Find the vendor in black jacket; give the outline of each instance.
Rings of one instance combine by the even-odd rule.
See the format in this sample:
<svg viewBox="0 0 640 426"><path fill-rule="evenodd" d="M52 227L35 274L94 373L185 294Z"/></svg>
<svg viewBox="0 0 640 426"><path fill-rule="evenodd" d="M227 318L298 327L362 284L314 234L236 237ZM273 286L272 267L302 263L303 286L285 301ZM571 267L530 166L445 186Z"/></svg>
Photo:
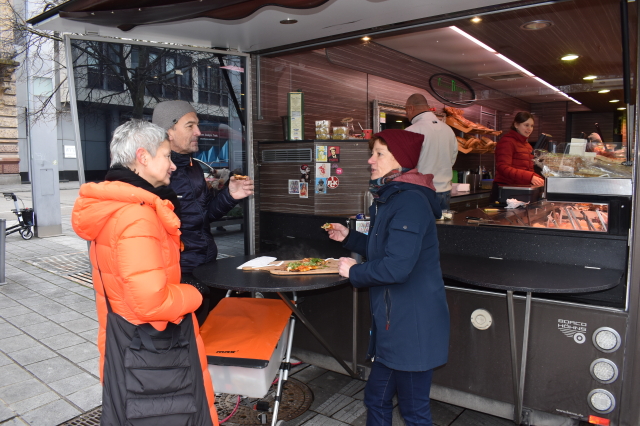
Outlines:
<svg viewBox="0 0 640 426"><path fill-rule="evenodd" d="M203 304L196 314L200 323L204 321L209 310L209 291L207 287L196 280L191 273L195 267L216 259L218 250L210 230L210 222L218 220L226 214L242 199L253 194L254 184L252 180L236 180L231 176L228 187L217 193L207 186L201 167L192 158L192 154L198 151L198 138L201 134L198 126L199 122L195 109L186 101L166 101L158 104L154 109L152 122L166 130L171 146L171 158L177 169L171 174L170 187L178 194L179 206L175 206L175 211L181 221L181 242L183 246L180 259L182 278L181 282L194 285L204 294Z"/></svg>

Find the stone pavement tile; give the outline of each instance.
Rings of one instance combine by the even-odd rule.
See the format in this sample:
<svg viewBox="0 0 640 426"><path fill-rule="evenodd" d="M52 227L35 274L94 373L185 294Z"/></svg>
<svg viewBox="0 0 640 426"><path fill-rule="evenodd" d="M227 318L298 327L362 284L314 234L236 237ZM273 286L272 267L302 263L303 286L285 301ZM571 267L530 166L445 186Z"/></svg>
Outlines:
<svg viewBox="0 0 640 426"><path fill-rule="evenodd" d="M307 384L313 384L316 386L321 387L330 391L333 393L337 392L345 386L351 381L351 377L331 371L327 371L322 375L311 381Z"/></svg>
<svg viewBox="0 0 640 426"><path fill-rule="evenodd" d="M312 391L314 396L313 401L309 409L314 411L325 402L335 394L335 393L325 389L312 385L308 385Z"/></svg>
<svg viewBox="0 0 640 426"><path fill-rule="evenodd" d="M78 391L97 384L100 384L100 381L91 375L83 372L83 373L73 376L54 382L50 383L49 386L57 392L64 396L69 395Z"/></svg>
<svg viewBox="0 0 640 426"><path fill-rule="evenodd" d="M395 407L392 414L392 426L406 426L405 422L400 413L398 407Z"/></svg>
<svg viewBox="0 0 640 426"><path fill-rule="evenodd" d="M93 329L95 330L90 330L85 332L79 333L77 334L92 343L97 344L98 333L98 329Z"/></svg>
<svg viewBox="0 0 640 426"><path fill-rule="evenodd" d="M47 338L39 339L40 342L45 345L54 350L57 350L85 342L83 338L73 333L69 332L66 332L61 334Z"/></svg>
<svg viewBox="0 0 640 426"><path fill-rule="evenodd" d="M97 311L95 309L94 311L85 312L82 314L96 321L98 321Z"/></svg>
<svg viewBox="0 0 640 426"><path fill-rule="evenodd" d="M75 333L79 333L99 328L98 327L98 322L89 318L83 316L83 318L78 319L62 323L60 325Z"/></svg>
<svg viewBox="0 0 640 426"><path fill-rule="evenodd" d="M70 362L60 357L55 357L50 359L29 365L24 367L45 383L50 383L82 373L82 370Z"/></svg>
<svg viewBox="0 0 640 426"><path fill-rule="evenodd" d="M41 323L47 321L46 318L32 311L22 315L12 317L6 319L15 326L20 328L28 325Z"/></svg>
<svg viewBox="0 0 640 426"><path fill-rule="evenodd" d="M99 368L99 357L94 358L80 363L77 365L83 368L91 374L97 377L101 376L100 375Z"/></svg>
<svg viewBox="0 0 640 426"><path fill-rule="evenodd" d="M313 417L317 415L318 414L314 412L309 410L295 418L290 420L283 423L283 426L299 426L304 423L308 421Z"/></svg>
<svg viewBox="0 0 640 426"><path fill-rule="evenodd" d="M364 389L366 382L362 380L355 379L351 379L349 383L348 383L341 389L337 392L348 396L352 396Z"/></svg>
<svg viewBox="0 0 640 426"><path fill-rule="evenodd" d="M56 297L62 297L68 294L69 290L59 287L55 284L53 285L57 288L51 290L43 291L37 290L39 293L45 295L50 298L53 299Z"/></svg>
<svg viewBox="0 0 640 426"><path fill-rule="evenodd" d="M13 298L15 300L19 300L28 299L40 296L37 292L31 290L24 286L20 284L7 284L0 287L0 293L6 296Z"/></svg>
<svg viewBox="0 0 640 426"><path fill-rule="evenodd" d="M66 311L57 314L47 315L48 319L55 322L59 324L70 321L85 318L83 314L70 310L64 310Z"/></svg>
<svg viewBox="0 0 640 426"><path fill-rule="evenodd" d="M22 327L22 330L26 333L37 339L42 339L59 334L66 332L67 330L55 323L51 321L47 320L48 321L37 324Z"/></svg>
<svg viewBox="0 0 640 426"><path fill-rule="evenodd" d="M91 301L87 300L87 302L79 303L75 303L71 305L68 305L67 307L76 311L82 313L88 312L96 310L96 305L94 301Z"/></svg>
<svg viewBox="0 0 640 426"><path fill-rule="evenodd" d="M34 308L37 312L44 316L54 315L54 314L68 311L71 310L62 305L51 301L45 304L41 305Z"/></svg>
<svg viewBox="0 0 640 426"><path fill-rule="evenodd" d="M457 418L464 410L463 408L445 403L437 401L431 399L430 403L433 423L437 425L447 426Z"/></svg>
<svg viewBox="0 0 640 426"><path fill-rule="evenodd" d="M353 400L352 402L332 415L332 418L348 424L352 424L355 420L361 417L367 411L366 407L362 401L358 400Z"/></svg>
<svg viewBox="0 0 640 426"><path fill-rule="evenodd" d="M5 318L9 318L30 313L33 313L33 311L26 307L21 305L16 306L7 308L2 308L0 311L0 317Z"/></svg>
<svg viewBox="0 0 640 426"><path fill-rule="evenodd" d="M7 308L11 307L20 306L17 302L10 298L2 294L0 294L0 308ZM0 287L0 288L4 287L4 285Z"/></svg>
<svg viewBox="0 0 640 426"><path fill-rule="evenodd" d="M0 422L3 422L10 419L15 417L16 415L17 414L1 401L0 402Z"/></svg>
<svg viewBox="0 0 640 426"><path fill-rule="evenodd" d="M367 417L367 413L365 410L365 413L356 419L351 422L351 426L366 426Z"/></svg>
<svg viewBox="0 0 640 426"><path fill-rule="evenodd" d="M25 423L18 417L16 417L6 422L2 423L2 426L30 426Z"/></svg>
<svg viewBox="0 0 640 426"><path fill-rule="evenodd" d="M470 410L464 410L450 426L513 426L513 421L496 417L486 414Z"/></svg>
<svg viewBox="0 0 640 426"><path fill-rule="evenodd" d="M50 391L48 387L35 378L26 381L6 386L0 388L0 399L9 405Z"/></svg>
<svg viewBox="0 0 640 426"><path fill-rule="evenodd" d="M3 352L8 353L14 352L33 347L38 345L38 341L25 334L21 334L4 339L0 340L0 348Z"/></svg>
<svg viewBox="0 0 640 426"><path fill-rule="evenodd" d="M305 423L303 423L303 426L345 426L346 424L334 419L318 414Z"/></svg>
<svg viewBox="0 0 640 426"><path fill-rule="evenodd" d="M58 350L57 352L71 361L76 364L78 364L81 362L92 359L99 355L99 353L97 345L89 342L84 342L84 343Z"/></svg>
<svg viewBox="0 0 640 426"><path fill-rule="evenodd" d="M324 402L313 410L320 414L324 415L328 417L332 417L336 413L356 400L345 395L335 393Z"/></svg>
<svg viewBox="0 0 640 426"><path fill-rule="evenodd" d="M309 365L308 367L298 372L293 375L294 378L304 383L307 383L327 372L327 370L313 365Z"/></svg>
<svg viewBox="0 0 640 426"><path fill-rule="evenodd" d="M35 296L27 298L20 297L21 304L22 304L36 311L38 306L47 305L53 303L50 299L45 296L40 295L34 292L31 292L37 295Z"/></svg>
<svg viewBox="0 0 640 426"><path fill-rule="evenodd" d="M88 411L92 409L102 405L102 386L99 382L90 387L74 393L69 395L67 398L73 403L85 411Z"/></svg>
<svg viewBox="0 0 640 426"><path fill-rule="evenodd" d="M95 291L93 288L89 288L85 287L85 288L75 292L76 293L79 295L81 295L87 298L87 299L95 301Z"/></svg>
<svg viewBox="0 0 640 426"><path fill-rule="evenodd" d="M81 414L83 414L67 402L63 400L59 399L27 413L22 416L24 420L28 422L32 426L56 426Z"/></svg>
<svg viewBox="0 0 640 426"><path fill-rule="evenodd" d="M40 344L29 348L14 352L10 353L9 355L14 361L23 366L46 360L57 356L57 354L44 346Z"/></svg>
<svg viewBox="0 0 640 426"><path fill-rule="evenodd" d="M0 324L0 339L3 339L21 334L23 333L17 328L10 324L6 322Z"/></svg>
<svg viewBox="0 0 640 426"><path fill-rule="evenodd" d="M75 293L71 291L67 291L66 295L59 297L58 297L53 298L55 301L66 306L66 305L70 305L76 303L85 303L88 301L87 298L81 295Z"/></svg>
<svg viewBox="0 0 640 426"><path fill-rule="evenodd" d="M360 390L360 391L353 395L351 396L355 399L362 400L364 400L364 389Z"/></svg>
<svg viewBox="0 0 640 426"><path fill-rule="evenodd" d="M0 379L1 383L5 386L26 381L33 377L26 371L15 363L14 363L0 367Z"/></svg>
<svg viewBox="0 0 640 426"><path fill-rule="evenodd" d="M14 362L5 355L1 353L0 354L0 367L6 365L8 365L13 363Z"/></svg>

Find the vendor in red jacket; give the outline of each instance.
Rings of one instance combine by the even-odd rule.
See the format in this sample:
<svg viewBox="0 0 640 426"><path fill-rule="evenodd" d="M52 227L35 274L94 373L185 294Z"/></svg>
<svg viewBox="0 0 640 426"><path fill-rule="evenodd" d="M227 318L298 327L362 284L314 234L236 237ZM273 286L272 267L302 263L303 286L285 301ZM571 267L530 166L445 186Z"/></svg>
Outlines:
<svg viewBox="0 0 640 426"><path fill-rule="evenodd" d="M532 147L528 142L528 137L532 133L534 124L533 116L528 112L518 112L515 117L511 127L511 131L505 134L498 142L495 151L496 174L494 180L495 184L502 185L525 185L540 186L544 184L544 179L539 175L534 172Z"/></svg>

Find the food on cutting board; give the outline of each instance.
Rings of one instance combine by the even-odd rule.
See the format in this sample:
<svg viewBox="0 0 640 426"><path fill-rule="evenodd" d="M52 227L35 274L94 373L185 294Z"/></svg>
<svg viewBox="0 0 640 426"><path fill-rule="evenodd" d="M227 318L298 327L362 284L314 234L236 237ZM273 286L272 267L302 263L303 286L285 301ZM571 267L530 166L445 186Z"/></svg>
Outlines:
<svg viewBox="0 0 640 426"><path fill-rule="evenodd" d="M292 263L287 264L286 270L290 272L304 272L312 270L319 269L325 267L327 261L323 259L319 258L305 258L300 261L290 262Z"/></svg>

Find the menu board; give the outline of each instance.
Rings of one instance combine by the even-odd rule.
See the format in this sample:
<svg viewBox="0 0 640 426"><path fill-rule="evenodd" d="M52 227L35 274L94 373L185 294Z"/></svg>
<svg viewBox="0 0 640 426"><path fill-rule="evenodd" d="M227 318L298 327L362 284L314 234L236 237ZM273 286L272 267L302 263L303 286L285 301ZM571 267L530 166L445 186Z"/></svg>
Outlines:
<svg viewBox="0 0 640 426"><path fill-rule="evenodd" d="M303 92L290 92L288 95L289 136L288 140L304 140L304 129L303 106Z"/></svg>

